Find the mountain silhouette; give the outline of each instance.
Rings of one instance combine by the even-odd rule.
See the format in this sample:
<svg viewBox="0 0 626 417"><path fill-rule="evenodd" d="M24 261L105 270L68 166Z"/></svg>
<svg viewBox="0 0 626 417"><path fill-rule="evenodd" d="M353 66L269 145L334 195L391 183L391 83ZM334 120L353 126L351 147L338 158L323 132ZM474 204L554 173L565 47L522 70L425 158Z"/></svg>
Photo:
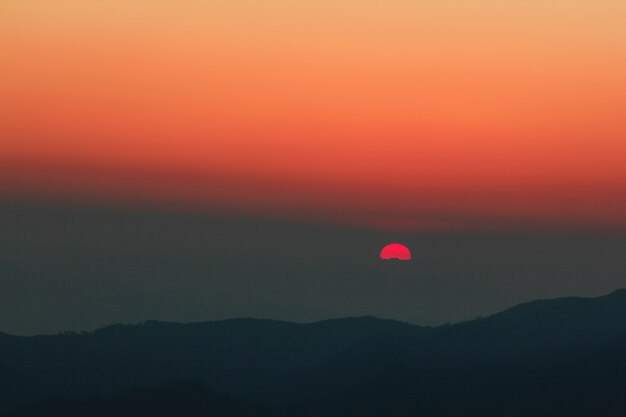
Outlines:
<svg viewBox="0 0 626 417"><path fill-rule="evenodd" d="M216 397L235 398L245 403L264 404L268 410L284 410L291 416L538 416L623 416L626 406L626 290L621 290L599 298L565 298L525 303L489 317L451 325L424 327L372 317L347 318L300 324L269 320L241 319L185 324L150 321L136 325L113 325L93 332L27 337L0 334L0 409L5 411L56 398L65 398L67 407L100 407L98 401L142 389L158 389L182 381L196 381Z"/></svg>
<svg viewBox="0 0 626 417"><path fill-rule="evenodd" d="M49 400L18 408L7 413L5 417L34 417L38 416L57 417L107 417L111 416L120 417L134 417L144 415L154 417L167 417L179 415L204 417L208 416L217 417L278 417L279 414L265 407L247 404L228 397L218 395L208 390L200 384L189 382L185 382L151 389L136 390L120 393L103 398L65 399Z"/></svg>

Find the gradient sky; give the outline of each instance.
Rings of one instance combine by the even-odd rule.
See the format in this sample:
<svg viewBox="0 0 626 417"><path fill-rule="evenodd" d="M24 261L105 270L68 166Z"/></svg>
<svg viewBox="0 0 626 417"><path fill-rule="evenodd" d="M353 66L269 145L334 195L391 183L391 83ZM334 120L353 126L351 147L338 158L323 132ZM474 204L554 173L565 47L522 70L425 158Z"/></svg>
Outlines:
<svg viewBox="0 0 626 417"><path fill-rule="evenodd" d="M307 320L369 314L427 324L472 319L533 299L571 295L598 296L626 286L626 2L622 0L361 0L0 0L0 331L29 334L151 319L189 321L246 316ZM383 244L400 241L412 250L412 262L384 263L378 259Z"/></svg>
<svg viewBox="0 0 626 417"><path fill-rule="evenodd" d="M626 2L619 0L447 0L429 1L267 0L182 1L148 0L3 0L0 6L0 198L115 202L200 208L213 211L316 220L394 230L538 228L626 229L626 14Z"/></svg>

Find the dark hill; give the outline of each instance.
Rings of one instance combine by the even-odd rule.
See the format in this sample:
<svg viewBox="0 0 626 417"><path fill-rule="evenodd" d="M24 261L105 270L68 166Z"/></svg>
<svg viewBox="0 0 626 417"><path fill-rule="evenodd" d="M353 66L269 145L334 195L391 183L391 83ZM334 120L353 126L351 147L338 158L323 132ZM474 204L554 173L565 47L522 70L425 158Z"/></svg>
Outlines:
<svg viewBox="0 0 626 417"><path fill-rule="evenodd" d="M510 334L516 334L520 337L530 339L537 339L544 343L559 345L564 344L594 342L600 340L611 340L623 334L626 324L624 318L626 314L626 290L619 290L605 296L594 298L571 297L551 300L541 300L522 304L490 317L476 322L469 326L472 330L507 328Z"/></svg>
<svg viewBox="0 0 626 417"><path fill-rule="evenodd" d="M8 371L0 376L0 386L7 388L0 392L0 407L9 404L55 397L101 395L148 386L156 386L182 380L192 380L201 382L221 393L235 393L263 399L267 395L276 391L275 383L294 370L314 365L364 339L381 334L418 334L422 328L394 321L365 317L323 321L309 324L298 324L268 320L242 319L186 324L168 323L152 321L137 325L114 325L89 333L26 337L8 337L0 341L0 368ZM4 376L12 375L10 381Z"/></svg>
<svg viewBox="0 0 626 417"><path fill-rule="evenodd" d="M211 392L199 384L187 382L151 389L136 390L99 398L67 399L48 400L22 407L7 413L5 417L134 417L140 416L161 417L181 416L192 417L279 417L278 413L272 411L266 407L251 405Z"/></svg>
<svg viewBox="0 0 626 417"><path fill-rule="evenodd" d="M266 320L242 319L185 324L152 321L137 325L114 325L89 333L28 337L0 335L0 406L6 408L19 404L53 398L103 398L113 393L164 385L183 380L198 381L219 395L229 395L256 403L265 403L277 409L287 408L292 416L409 415L443 416L483 415L540 416L580 415L577 410L599 410L602 417L623 408L626 384L626 292L622 290L603 297L593 298L566 298L525 303L490 317L458 324L427 328L371 317L349 318L302 324Z"/></svg>

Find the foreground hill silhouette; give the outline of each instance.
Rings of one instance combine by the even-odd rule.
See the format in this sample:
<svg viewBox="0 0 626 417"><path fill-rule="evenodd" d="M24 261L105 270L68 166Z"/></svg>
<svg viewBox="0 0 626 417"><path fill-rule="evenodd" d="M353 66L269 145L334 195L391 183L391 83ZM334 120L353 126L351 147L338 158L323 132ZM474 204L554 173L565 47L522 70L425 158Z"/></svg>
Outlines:
<svg viewBox="0 0 626 417"><path fill-rule="evenodd" d="M75 399L77 407L101 407L95 398L110 398L117 393L168 385L181 381L197 381L219 396L225 395L245 403L264 404L274 413L278 410L292 416L572 416L626 416L626 290L621 290L599 298L567 298L537 301L520 305L493 316L464 323L427 328L370 317L331 320L307 324L299 324L265 320L243 319L187 324L148 322L138 325L114 325L91 333L28 337L0 334L0 411L34 402L56 398Z"/></svg>
<svg viewBox="0 0 626 417"><path fill-rule="evenodd" d="M208 416L219 417L278 417L278 415L265 407L251 405L236 401L230 398L218 395L208 390L200 384L187 382L153 389L136 390L101 398L68 399L49 400L18 408L7 413L6 417L25 417L38 416L59 417L106 417L110 416L123 417L135 417L139 415L144 415L154 417L167 417L180 415L204 417Z"/></svg>

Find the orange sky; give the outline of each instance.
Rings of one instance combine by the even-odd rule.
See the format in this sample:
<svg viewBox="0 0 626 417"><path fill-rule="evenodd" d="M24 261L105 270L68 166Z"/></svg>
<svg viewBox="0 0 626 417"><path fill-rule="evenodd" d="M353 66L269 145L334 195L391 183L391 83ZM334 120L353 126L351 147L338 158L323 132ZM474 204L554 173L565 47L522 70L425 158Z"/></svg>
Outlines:
<svg viewBox="0 0 626 417"><path fill-rule="evenodd" d="M70 199L167 204L354 223L375 227L410 229L537 225L626 228L626 2L619 0L493 0L387 1L201 0L2 0L0 10L0 198Z"/></svg>

